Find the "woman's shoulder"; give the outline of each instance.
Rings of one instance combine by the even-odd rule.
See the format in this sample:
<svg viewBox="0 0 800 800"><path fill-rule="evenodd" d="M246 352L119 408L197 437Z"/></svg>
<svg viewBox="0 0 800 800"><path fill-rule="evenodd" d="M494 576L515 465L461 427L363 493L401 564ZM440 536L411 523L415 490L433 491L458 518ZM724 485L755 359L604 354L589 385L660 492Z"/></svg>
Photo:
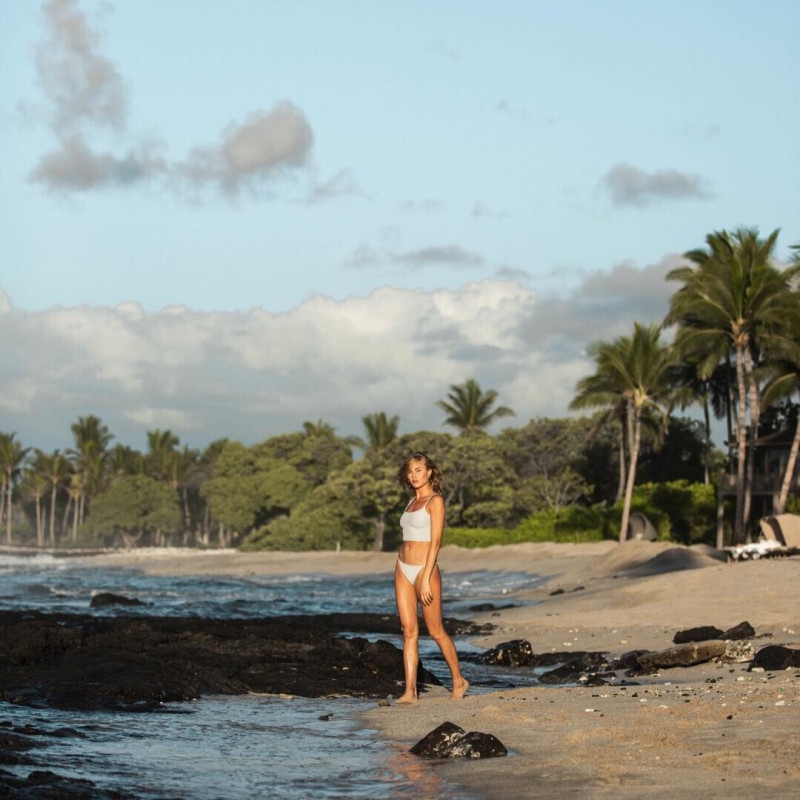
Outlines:
<svg viewBox="0 0 800 800"><path fill-rule="evenodd" d="M438 507L445 508L445 501L443 496L438 493L434 493L431 497L427 504L427 508L430 509L434 507Z"/></svg>

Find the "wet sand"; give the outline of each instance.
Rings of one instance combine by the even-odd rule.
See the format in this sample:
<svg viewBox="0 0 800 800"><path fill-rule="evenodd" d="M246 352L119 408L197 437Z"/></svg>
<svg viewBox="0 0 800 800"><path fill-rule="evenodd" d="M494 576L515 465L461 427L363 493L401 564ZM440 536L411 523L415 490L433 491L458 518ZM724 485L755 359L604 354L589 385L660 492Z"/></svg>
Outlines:
<svg viewBox="0 0 800 800"><path fill-rule="evenodd" d="M444 721L494 734L513 752L510 758L437 764L437 774L489 798L683 798L690 792L704 798L800 797L800 752L795 738L800 727L800 668L771 672L747 672L748 663L710 664L664 670L659 675L636 678L640 686L548 687L500 691L452 702L442 688L425 693L417 705L376 708L366 714L364 722L405 749ZM525 544L474 550L444 547L439 560L445 573L470 569L525 570L549 577L544 585L517 597L537 603L474 617L499 627L478 642L486 647L517 638L530 640L534 651L600 650L616 656L633 649L670 648L675 631L706 624L726 629L746 619L756 629L755 650L772 643L800 648L800 558L724 564L710 550L641 542L582 545ZM200 553L144 551L93 557L108 565L135 566L156 574L261 574L326 572L340 575L393 570L395 555L383 553ZM429 771L420 771L420 790L424 789Z"/></svg>

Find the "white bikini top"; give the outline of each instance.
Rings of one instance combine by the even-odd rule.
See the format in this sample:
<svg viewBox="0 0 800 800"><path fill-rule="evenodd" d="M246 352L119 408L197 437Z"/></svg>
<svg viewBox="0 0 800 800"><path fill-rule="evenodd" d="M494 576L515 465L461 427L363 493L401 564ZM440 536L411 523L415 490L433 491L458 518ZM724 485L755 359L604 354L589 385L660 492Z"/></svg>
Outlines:
<svg viewBox="0 0 800 800"><path fill-rule="evenodd" d="M400 518L400 522L403 533L403 541L427 542L431 542L431 518L426 509L428 504L435 493L429 496L422 508L412 512L408 511L408 507L413 503L416 498L413 498Z"/></svg>

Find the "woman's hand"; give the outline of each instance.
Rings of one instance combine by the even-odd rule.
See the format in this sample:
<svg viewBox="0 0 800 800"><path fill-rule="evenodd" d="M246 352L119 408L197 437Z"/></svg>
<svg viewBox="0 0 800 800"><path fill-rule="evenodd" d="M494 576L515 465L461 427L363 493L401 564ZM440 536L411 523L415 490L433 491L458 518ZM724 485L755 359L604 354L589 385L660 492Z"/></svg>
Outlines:
<svg viewBox="0 0 800 800"><path fill-rule="evenodd" d="M433 596L430 583L430 579L423 576L420 582L418 590L418 596L423 605L426 606L431 604L433 600Z"/></svg>

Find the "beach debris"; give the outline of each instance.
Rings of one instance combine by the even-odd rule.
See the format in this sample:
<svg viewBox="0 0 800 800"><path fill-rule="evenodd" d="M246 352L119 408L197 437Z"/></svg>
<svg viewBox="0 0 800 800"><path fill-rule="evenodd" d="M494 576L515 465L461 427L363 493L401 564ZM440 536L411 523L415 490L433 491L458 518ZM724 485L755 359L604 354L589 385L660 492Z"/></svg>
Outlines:
<svg viewBox="0 0 800 800"><path fill-rule="evenodd" d="M754 648L751 642L747 641L734 641L728 640L726 643L726 652L720 657L720 661L726 663L740 663L752 661L754 657Z"/></svg>
<svg viewBox="0 0 800 800"><path fill-rule="evenodd" d="M137 598L130 598L126 596L108 592L100 592L93 596L90 603L90 607L97 608L113 605L134 606L141 606L146 604Z"/></svg>
<svg viewBox="0 0 800 800"><path fill-rule="evenodd" d="M748 621L744 621L726 631L714 626L701 626L676 632L673 638L673 644L680 644L713 640L737 640L750 639L755 636L755 631Z"/></svg>
<svg viewBox="0 0 800 800"><path fill-rule="evenodd" d="M483 758L507 756L507 749L496 737L491 734L476 731L468 732L452 722L446 721L430 732L411 748L410 752L420 757L433 758Z"/></svg>
<svg viewBox="0 0 800 800"><path fill-rule="evenodd" d="M556 596L561 595L565 593L565 590L562 588L557 588L549 593L549 596Z"/></svg>
<svg viewBox="0 0 800 800"><path fill-rule="evenodd" d="M786 669L794 667L800 667L800 649L786 647L779 645L769 645L756 652L751 669L760 667L768 671L773 671Z"/></svg>
<svg viewBox="0 0 800 800"><path fill-rule="evenodd" d="M390 707L391 705L390 701L386 699L382 699L377 702L378 707Z"/></svg>
<svg viewBox="0 0 800 800"><path fill-rule="evenodd" d="M665 650L643 654L638 657L639 668L644 672L654 672L660 669L681 666L690 666L708 661L724 655L726 651L726 643L721 640L712 640L702 642L682 644Z"/></svg>

